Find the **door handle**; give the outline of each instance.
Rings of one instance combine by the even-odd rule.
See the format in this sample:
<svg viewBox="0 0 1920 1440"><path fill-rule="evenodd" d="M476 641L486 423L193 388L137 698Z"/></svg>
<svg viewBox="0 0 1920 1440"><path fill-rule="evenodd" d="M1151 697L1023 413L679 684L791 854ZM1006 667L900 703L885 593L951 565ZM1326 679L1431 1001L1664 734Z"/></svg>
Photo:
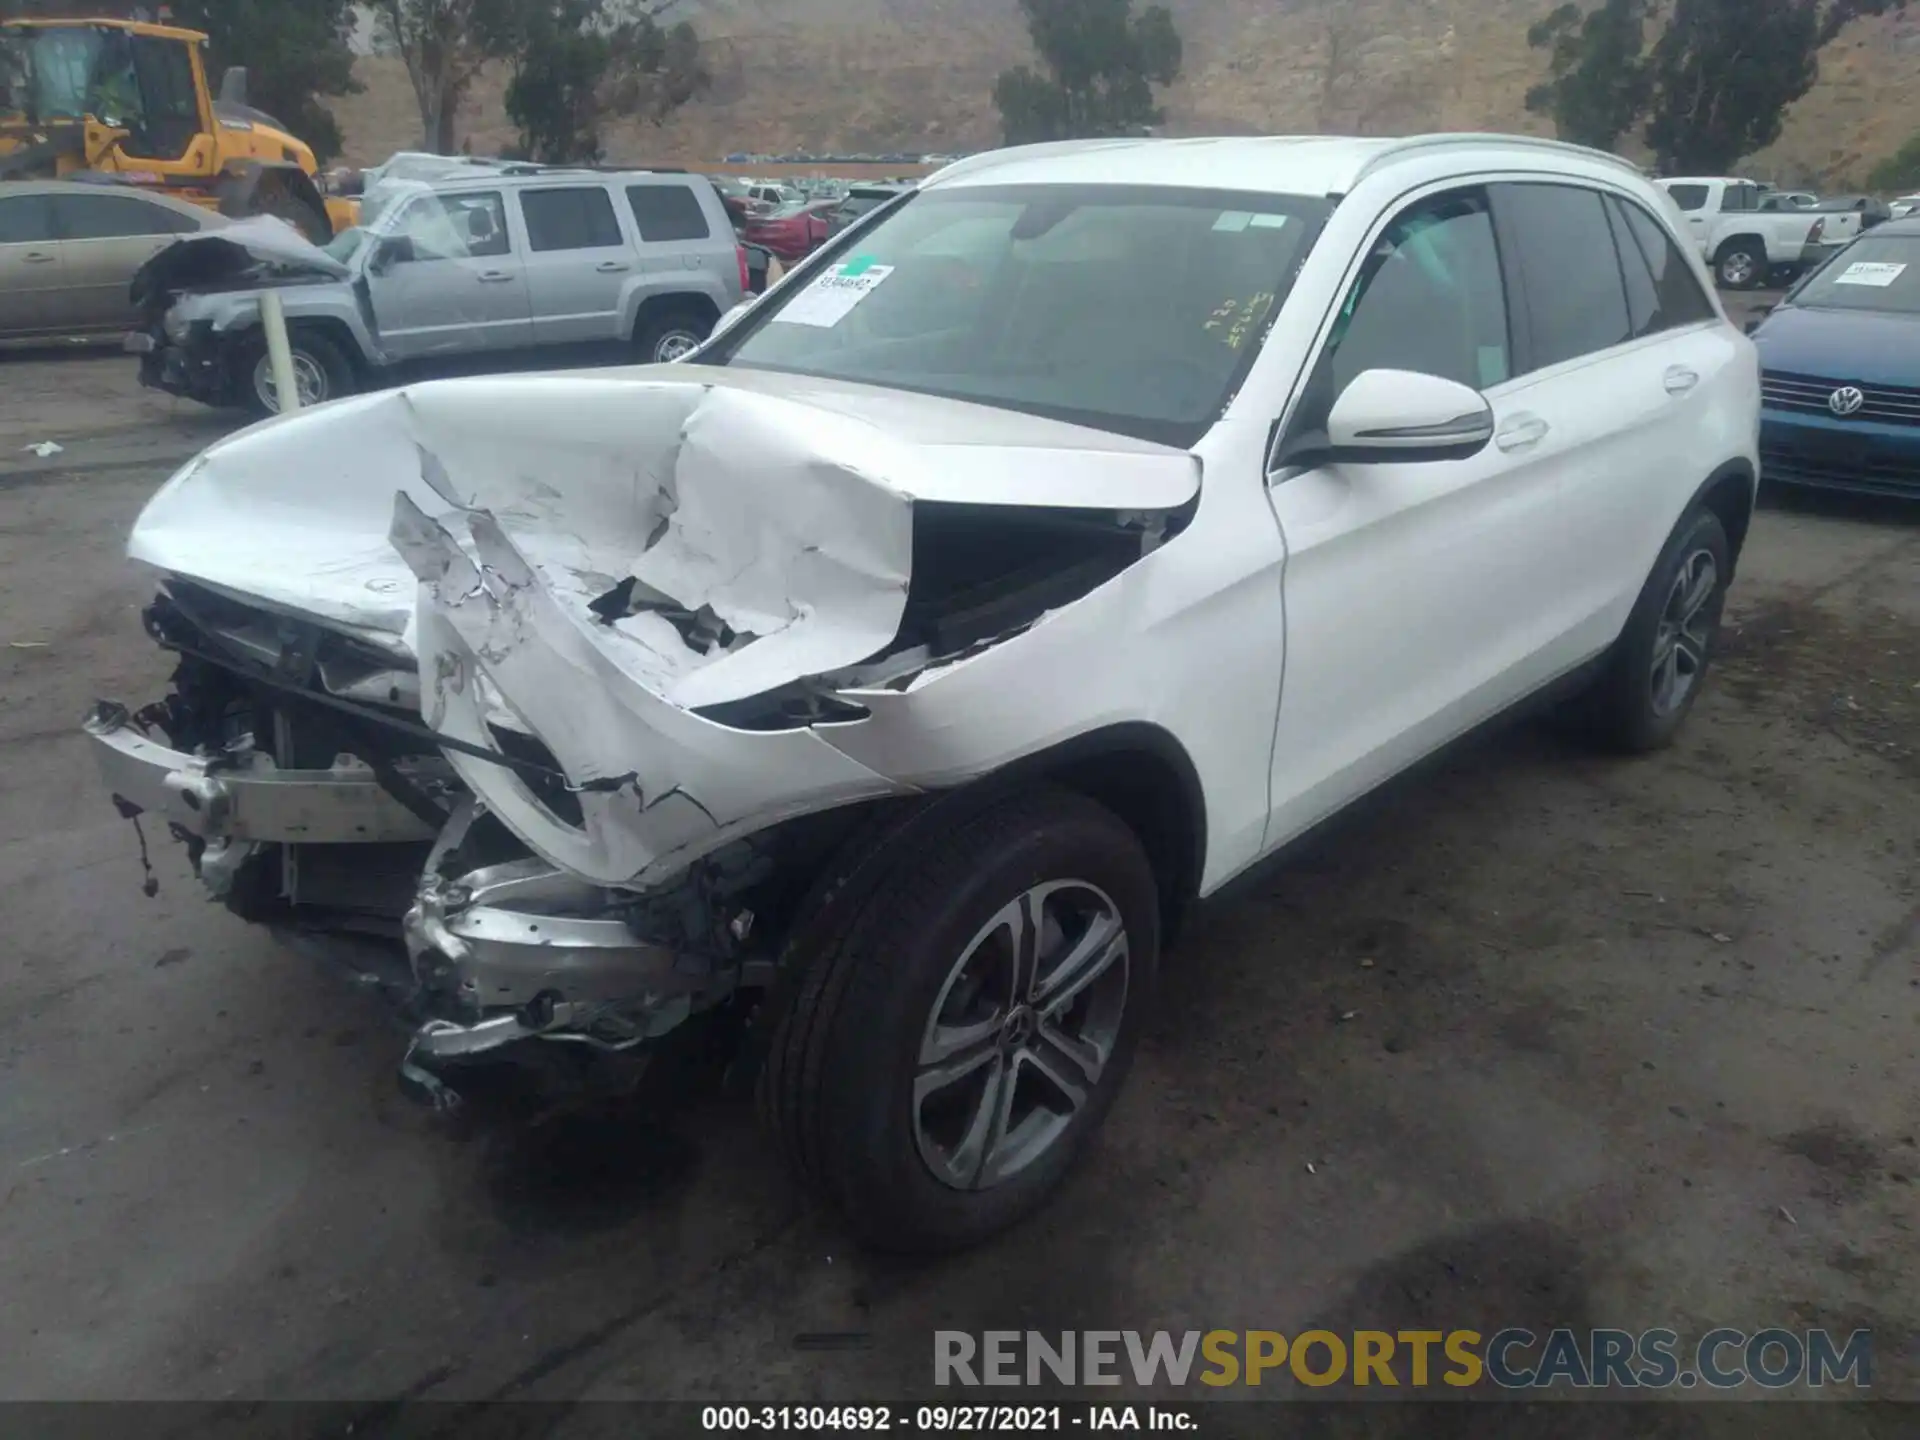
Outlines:
<svg viewBox="0 0 1920 1440"><path fill-rule="evenodd" d="M1549 423L1535 416L1523 415L1514 418L1495 435L1495 442L1499 449L1509 453L1528 449L1538 444L1550 431Z"/></svg>
<svg viewBox="0 0 1920 1440"><path fill-rule="evenodd" d="M57 258L52 254L41 252L29 252L22 257L24 263L33 264L50 263Z"/></svg>
<svg viewBox="0 0 1920 1440"><path fill-rule="evenodd" d="M595 266L597 271L604 273L624 272L630 268L626 262L608 260L602 262Z"/></svg>
<svg viewBox="0 0 1920 1440"><path fill-rule="evenodd" d="M1699 374L1688 367L1676 365L1666 370L1663 383L1668 394L1677 397L1690 392L1699 382Z"/></svg>
<svg viewBox="0 0 1920 1440"><path fill-rule="evenodd" d="M476 277L479 283L508 283L514 278L511 273L496 271L480 272Z"/></svg>

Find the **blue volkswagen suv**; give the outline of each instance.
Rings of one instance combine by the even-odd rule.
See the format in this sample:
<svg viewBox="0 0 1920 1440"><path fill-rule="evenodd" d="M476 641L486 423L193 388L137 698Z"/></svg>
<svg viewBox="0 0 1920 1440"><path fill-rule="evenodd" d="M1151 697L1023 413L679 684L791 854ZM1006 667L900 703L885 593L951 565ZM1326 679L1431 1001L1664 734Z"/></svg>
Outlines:
<svg viewBox="0 0 1920 1440"><path fill-rule="evenodd" d="M1753 332L1763 366L1762 481L1920 498L1920 217L1886 222L1858 239L1798 283Z"/></svg>

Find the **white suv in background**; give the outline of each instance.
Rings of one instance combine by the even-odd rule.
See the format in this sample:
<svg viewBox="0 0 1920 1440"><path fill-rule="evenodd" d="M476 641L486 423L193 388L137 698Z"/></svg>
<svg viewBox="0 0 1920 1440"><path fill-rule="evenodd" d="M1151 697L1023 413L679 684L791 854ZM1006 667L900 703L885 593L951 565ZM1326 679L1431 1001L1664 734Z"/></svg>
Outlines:
<svg viewBox="0 0 1920 1440"><path fill-rule="evenodd" d="M951 1248L1006 1226L1056 1186L1117 1095L1181 913L1435 749L1523 703L1557 700L1595 741L1631 753L1668 743L1699 696L1756 493L1760 367L1654 187L1611 156L1536 140L1446 137L1077 141L970 157L850 227L676 366L436 382L330 404L231 436L182 470L141 516L130 550L168 574L148 632L186 657L168 700L136 712L105 705L89 723L123 808L155 808L247 918L361 935L403 922L382 897L402 892L419 1027L407 1072L444 1103L465 1065L524 1046L633 1052L696 1016L753 1013L745 1060L795 1169L879 1246Z"/></svg>

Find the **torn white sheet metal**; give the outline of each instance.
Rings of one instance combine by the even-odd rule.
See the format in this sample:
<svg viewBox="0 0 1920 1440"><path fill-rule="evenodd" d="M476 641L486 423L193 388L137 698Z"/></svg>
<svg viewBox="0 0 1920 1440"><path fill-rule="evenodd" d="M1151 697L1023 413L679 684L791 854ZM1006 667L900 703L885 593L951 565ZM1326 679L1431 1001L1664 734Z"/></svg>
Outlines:
<svg viewBox="0 0 1920 1440"><path fill-rule="evenodd" d="M467 506L490 510L569 612L594 625L624 671L680 706L714 704L867 658L896 634L910 565L910 508L915 499L1148 510L1177 508L1197 491L1199 463L1187 453L1010 411L767 372L679 366L442 381L341 400L261 423L221 440L179 471L143 510L128 543L132 558L413 652L415 578L387 539L398 493L435 518ZM661 615L643 612L602 627L585 606L630 575L691 611L705 604L752 643L699 655ZM451 477L444 495L422 478L423 450Z"/></svg>

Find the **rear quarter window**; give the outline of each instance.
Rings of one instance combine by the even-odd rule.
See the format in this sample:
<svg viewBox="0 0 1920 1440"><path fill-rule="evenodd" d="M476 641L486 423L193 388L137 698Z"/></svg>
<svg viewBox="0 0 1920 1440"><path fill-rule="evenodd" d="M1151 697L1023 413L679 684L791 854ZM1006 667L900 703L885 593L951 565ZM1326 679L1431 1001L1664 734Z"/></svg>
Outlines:
<svg viewBox="0 0 1920 1440"><path fill-rule="evenodd" d="M1707 186L1694 184L1676 184L1665 187L1668 194L1682 212L1694 212L1702 210L1707 202L1709 191Z"/></svg>
<svg viewBox="0 0 1920 1440"><path fill-rule="evenodd" d="M642 241L652 243L707 239L711 231L705 212L692 188L684 183L628 186L626 195Z"/></svg>

